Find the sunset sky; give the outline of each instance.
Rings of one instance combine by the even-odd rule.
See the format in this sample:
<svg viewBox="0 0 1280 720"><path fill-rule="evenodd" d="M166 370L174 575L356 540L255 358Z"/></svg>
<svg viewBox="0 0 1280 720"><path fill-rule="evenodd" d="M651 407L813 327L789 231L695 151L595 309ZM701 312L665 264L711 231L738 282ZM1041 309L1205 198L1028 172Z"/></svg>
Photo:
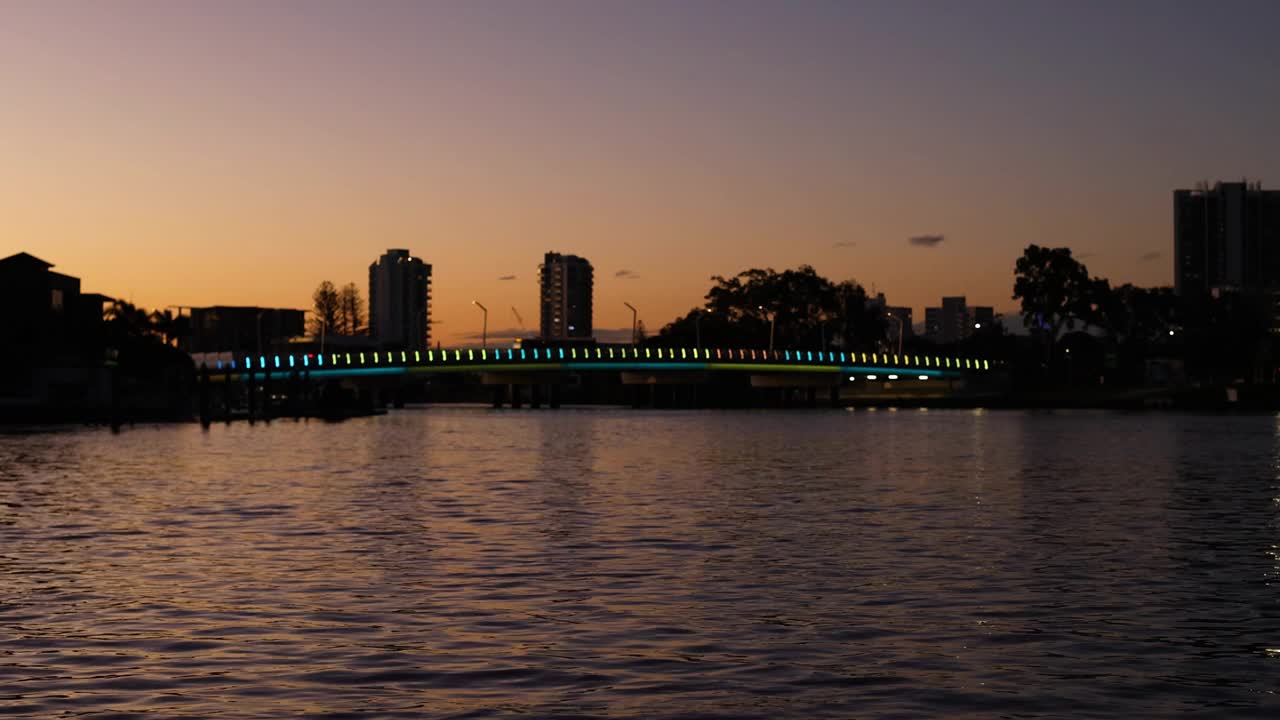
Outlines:
<svg viewBox="0 0 1280 720"><path fill-rule="evenodd" d="M1171 190L1203 180L1252 178L1280 188L1280 2L713 2L556 2L545 0L430 2L30 2L0 1L0 256L26 250L83 279L85 289L155 306L225 304L306 307L319 280L367 285L367 265L388 248L408 248L434 265L434 335L448 345L480 330L473 298L489 306L491 336L513 326L512 305L537 328L536 266L546 250L584 255L596 266L596 328L630 327L629 300L652 331L701 302L711 275L808 263L835 280L851 278L921 312L944 294L1010 311L1013 262L1027 243L1071 246L1097 275L1148 286L1172 283ZM908 240L925 234L946 238L930 248Z"/></svg>

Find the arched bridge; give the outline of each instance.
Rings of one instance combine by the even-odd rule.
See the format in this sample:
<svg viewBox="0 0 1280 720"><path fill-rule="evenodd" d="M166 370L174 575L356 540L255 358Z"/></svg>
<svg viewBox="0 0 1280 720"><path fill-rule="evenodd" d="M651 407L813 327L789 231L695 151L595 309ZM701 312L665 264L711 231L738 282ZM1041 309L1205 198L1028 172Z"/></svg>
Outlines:
<svg viewBox="0 0 1280 720"><path fill-rule="evenodd" d="M242 380L269 375L305 374L314 379L343 378L377 375L428 374L458 372L482 373L643 372L745 372L755 374L791 374L802 373L901 376L905 378L956 378L992 370L990 361L971 357L831 351L771 350L710 348L618 348L587 347L581 348L548 348L442 349L419 351L379 351L306 353L279 355L240 355L216 360L215 365L204 364L212 380Z"/></svg>
<svg viewBox="0 0 1280 720"><path fill-rule="evenodd" d="M729 392L762 394L788 402L791 395L802 390L811 406L819 389L829 392L832 405L841 403L840 389L856 383L860 388L895 386L895 391L908 390L947 393L965 387L968 377L992 374L993 364L981 358L937 355L729 348L614 347L478 348L397 351L345 350L318 353L217 355L195 357L201 376L201 417L210 418L210 383L220 384L223 412L228 415L241 397L251 419L261 406L270 418L270 405L282 402L295 408L317 402L315 389L322 385L332 390L337 383L347 390L319 393L321 404L346 393L362 397L365 405L380 406L387 395L402 400L415 379L452 374L478 376L480 385L493 387L493 406L521 406L527 393L529 405L539 408L545 393L551 407L559 407L563 386L593 376L614 375L601 380L635 389L629 393L633 405L656 404L658 386L677 405L676 394L705 399L698 389L731 384ZM438 392L448 393L448 382Z"/></svg>

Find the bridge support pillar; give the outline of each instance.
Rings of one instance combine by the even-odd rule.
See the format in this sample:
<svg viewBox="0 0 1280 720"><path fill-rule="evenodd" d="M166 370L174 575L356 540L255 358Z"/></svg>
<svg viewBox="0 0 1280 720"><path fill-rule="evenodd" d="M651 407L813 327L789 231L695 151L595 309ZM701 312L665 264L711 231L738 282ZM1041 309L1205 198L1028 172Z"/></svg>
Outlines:
<svg viewBox="0 0 1280 720"><path fill-rule="evenodd" d="M272 373L268 367L264 374L263 387L262 410L262 419L269 424L272 418L273 412L271 406L271 401L273 393Z"/></svg>
<svg viewBox="0 0 1280 720"><path fill-rule="evenodd" d="M301 389L302 411L302 419L309 422L310 415L314 413L315 406L314 397L315 386L311 381L309 368L303 371L301 378L302 387Z"/></svg>
<svg viewBox="0 0 1280 720"><path fill-rule="evenodd" d="M300 375L296 368L290 372L287 389L287 400L288 414L296 421L300 420L301 416L301 401L302 387Z"/></svg>
<svg viewBox="0 0 1280 720"><path fill-rule="evenodd" d="M522 406L522 385L517 383L509 384L511 407L517 409Z"/></svg>
<svg viewBox="0 0 1280 720"><path fill-rule="evenodd" d="M829 397L830 407L835 408L840 408L841 406L839 386L834 386L830 388Z"/></svg>
<svg viewBox="0 0 1280 720"><path fill-rule="evenodd" d="M495 409L501 409L504 405L505 396L507 392L507 388L504 386L494 386L492 389L492 407Z"/></svg>
<svg viewBox="0 0 1280 720"><path fill-rule="evenodd" d="M199 388L199 409L200 421L202 428L207 429L211 426L211 407L209 370L207 364L202 363L200 371Z"/></svg>
<svg viewBox="0 0 1280 720"><path fill-rule="evenodd" d="M256 422L258 395L257 388L257 381L254 373L251 369L248 375L248 383L247 387L248 399L248 420L251 426Z"/></svg>
<svg viewBox="0 0 1280 720"><path fill-rule="evenodd" d="M560 385L551 385L549 389L549 406L553 409L558 409L561 405L561 389Z"/></svg>
<svg viewBox="0 0 1280 720"><path fill-rule="evenodd" d="M222 390L223 416L226 424L230 424L232 417L232 384L229 378L224 377L222 384Z"/></svg>
<svg viewBox="0 0 1280 720"><path fill-rule="evenodd" d="M540 409L542 405L542 397L543 385L540 383L534 383L530 385L530 406L534 409Z"/></svg>

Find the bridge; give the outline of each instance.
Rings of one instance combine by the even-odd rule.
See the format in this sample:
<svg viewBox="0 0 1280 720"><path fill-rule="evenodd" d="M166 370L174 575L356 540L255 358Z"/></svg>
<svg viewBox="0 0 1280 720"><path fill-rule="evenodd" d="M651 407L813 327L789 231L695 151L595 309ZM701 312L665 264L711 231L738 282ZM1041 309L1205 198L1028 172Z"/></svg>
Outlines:
<svg viewBox="0 0 1280 720"><path fill-rule="evenodd" d="M251 412L256 403L257 385L264 384L264 397L271 398L273 381L304 385L355 381L403 383L411 378L460 373L478 375L482 385L494 386L493 406L523 404L523 388L528 388L530 405L540 406L542 389L547 388L551 407L559 406L559 386L570 376L613 374L623 385L684 386L706 384L712 376L746 375L752 388L806 389L812 404L817 388L830 389L833 404L837 403L839 387L854 381L923 383L932 380L952 382L993 372L992 362L976 357L834 351L772 350L738 348L632 347L556 347L548 348L470 348L411 351L349 351L283 354L240 354L197 359L203 383L223 383L225 398L228 384L246 384Z"/></svg>
<svg viewBox="0 0 1280 720"><path fill-rule="evenodd" d="M703 348L535 348L463 349L249 355L217 360L214 367L206 366L213 380L245 380L272 374L306 373L316 379L368 376L462 372L485 373L518 372L567 372L722 371L760 373L878 374L920 378L958 378L967 374L991 371L990 361L969 357L848 352Z"/></svg>

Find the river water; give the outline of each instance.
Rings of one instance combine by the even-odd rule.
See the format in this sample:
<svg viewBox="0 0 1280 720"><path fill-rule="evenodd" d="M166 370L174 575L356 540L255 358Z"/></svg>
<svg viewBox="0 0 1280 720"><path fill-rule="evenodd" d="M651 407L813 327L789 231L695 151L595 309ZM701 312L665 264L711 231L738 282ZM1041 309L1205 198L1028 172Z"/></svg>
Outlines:
<svg viewBox="0 0 1280 720"><path fill-rule="evenodd" d="M1280 716L1280 422L1276 417L956 411L674 412L595 409L496 411L478 408L430 408L335 424L282 422L253 426L139 426L115 435L95 429L0 434L0 715L42 717L587 717L700 718Z"/></svg>

